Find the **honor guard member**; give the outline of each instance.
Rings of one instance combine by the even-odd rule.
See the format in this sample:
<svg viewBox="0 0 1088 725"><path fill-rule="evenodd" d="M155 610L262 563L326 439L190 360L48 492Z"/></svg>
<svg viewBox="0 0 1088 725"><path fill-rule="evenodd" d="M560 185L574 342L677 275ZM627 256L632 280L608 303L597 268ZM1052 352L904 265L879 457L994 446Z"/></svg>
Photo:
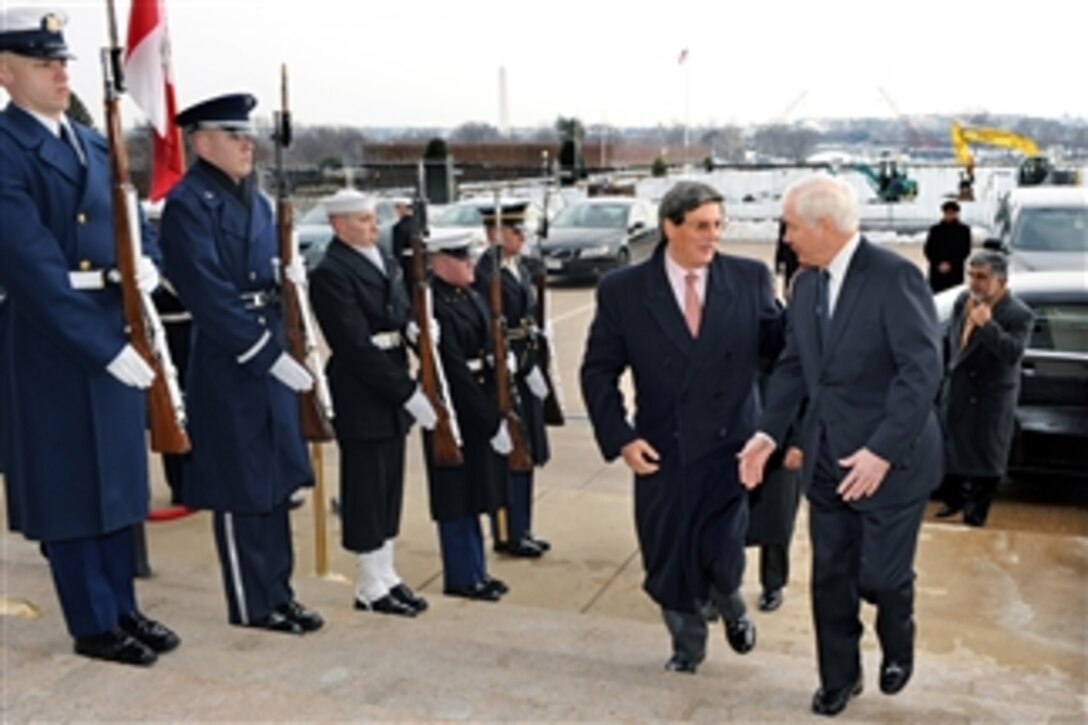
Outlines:
<svg viewBox="0 0 1088 725"><path fill-rule="evenodd" d="M5 428L6 498L10 527L41 544L76 653L85 656L144 666L180 643L173 631L139 613L134 590L133 526L141 523L149 512L145 392L155 374L125 338L120 287L108 282L107 272L116 266L107 143L100 135L66 117L70 95L66 65L71 57L63 35L64 16L44 8L0 8L0 83L11 99L0 115L0 280L6 289L0 369L5 419L19 424ZM137 263L137 283L146 292L158 286L158 272L146 256ZM156 253L152 240L146 238L145 249Z"/></svg>
<svg viewBox="0 0 1088 725"><path fill-rule="evenodd" d="M224 95L196 104L177 115L176 122L185 129L197 159L167 197L161 223L161 239L168 275L193 319L193 333L185 388L193 449L184 467L182 501L191 508L211 510L231 623L297 634L321 628L323 619L295 601L290 583L293 561L288 500L295 489L312 484L312 474L300 428L298 394L315 384L309 372L285 352L278 284L277 234L271 207L251 180L255 143L249 113L257 101L249 94ZM294 283L306 283L300 257L287 273Z"/></svg>
<svg viewBox="0 0 1088 725"><path fill-rule="evenodd" d="M486 362L489 351L489 315L483 299L472 289L475 268L470 254L471 232L435 232L427 241L432 270L433 312L441 333L437 348L449 388L451 415L455 415L461 431L463 463L459 466L437 466L433 460L430 434L424 433L424 450L428 473L431 514L438 526L446 595L497 602L508 589L503 582L487 575L479 514L490 513L505 504L506 458L512 449L509 432L499 413L493 372Z"/></svg>
<svg viewBox="0 0 1088 725"><path fill-rule="evenodd" d="M525 241L525 221L528 201L501 201L501 230L496 223L498 216L494 207L481 209L489 244L500 246L502 303L507 332L506 349L516 364L510 370L511 379L516 383L517 412L522 422L534 464L539 467L546 464L550 455L542 405L549 392L539 361L539 346L546 343L535 323L536 301L530 271L521 256ZM550 549L550 543L532 535L533 472L510 472L507 486L508 514L507 540L502 540L493 518L492 529L495 551L518 557L537 558ZM490 250L478 260L474 286L484 300L488 300L490 282L495 270L495 254Z"/></svg>
<svg viewBox="0 0 1088 725"><path fill-rule="evenodd" d="M409 374L404 332L415 324L397 260L377 245L378 231L373 200L354 190L346 189L322 200L335 234L321 263L310 277L309 287L313 308L332 354L326 367L336 416L333 420L340 453L340 507L343 547L357 554L356 609L412 617L428 608L426 601L406 586L395 571L393 545L399 531L403 499L406 437L413 418L426 428L434 428L437 413Z"/></svg>

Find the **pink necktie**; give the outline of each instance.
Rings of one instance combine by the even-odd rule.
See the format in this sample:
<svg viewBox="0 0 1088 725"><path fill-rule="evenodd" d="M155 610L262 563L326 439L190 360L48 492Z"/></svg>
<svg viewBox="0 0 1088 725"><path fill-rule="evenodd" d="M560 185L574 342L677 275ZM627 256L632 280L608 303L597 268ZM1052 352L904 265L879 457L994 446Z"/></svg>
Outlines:
<svg viewBox="0 0 1088 725"><path fill-rule="evenodd" d="M698 275L693 272L688 272L685 277L684 316L690 332L693 337L697 337L701 319L701 304L696 289L696 284L698 280Z"/></svg>

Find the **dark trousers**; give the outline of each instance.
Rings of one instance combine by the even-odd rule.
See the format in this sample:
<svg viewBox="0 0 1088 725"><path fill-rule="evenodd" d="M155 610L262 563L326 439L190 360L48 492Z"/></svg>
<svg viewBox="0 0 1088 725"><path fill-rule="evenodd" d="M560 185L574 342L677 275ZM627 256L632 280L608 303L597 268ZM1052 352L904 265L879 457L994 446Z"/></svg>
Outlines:
<svg viewBox="0 0 1088 725"><path fill-rule="evenodd" d="M759 565L759 574L761 586L764 591L783 589L788 581L789 573L789 546L782 544L768 544L760 546Z"/></svg>
<svg viewBox="0 0 1088 725"><path fill-rule="evenodd" d="M486 572L483 547L483 539L478 517L474 515L451 520L437 522L443 568L443 580L445 589L469 589L486 578Z"/></svg>
<svg viewBox="0 0 1088 725"><path fill-rule="evenodd" d="M988 477L972 477L948 474L942 483L940 496L949 507L963 510L965 523L977 526L984 526L1001 480L1000 476Z"/></svg>
<svg viewBox="0 0 1088 725"><path fill-rule="evenodd" d="M885 659L905 662L913 659L914 623L913 619L914 579L913 562L925 499L894 507L859 511L844 503L821 497L810 501L810 532L813 555L811 588L821 684L826 690L853 685L860 673L860 640L863 628L859 617L860 599L864 599L877 607L876 630Z"/></svg>
<svg viewBox="0 0 1088 725"><path fill-rule="evenodd" d="M54 584L69 632L75 639L101 634L117 625L121 616L135 612L133 533L131 527L127 527L100 536L58 541L44 542L42 548L49 562Z"/></svg>
<svg viewBox="0 0 1088 725"><path fill-rule="evenodd" d="M289 502L285 500L269 512L258 514L244 514L216 511L212 520L228 608L229 621L234 624L249 624L269 616L275 608L293 599L290 579L293 568L293 553L290 529Z"/></svg>
<svg viewBox="0 0 1088 725"><path fill-rule="evenodd" d="M705 656L708 627L705 615L702 611L694 612L686 612L662 608L663 617L672 640L673 654L695 664L702 662ZM716 609L720 612L725 623L734 622L745 614L746 608L738 590L726 595L711 585L709 592L710 598Z"/></svg>
<svg viewBox="0 0 1088 725"><path fill-rule="evenodd" d="M509 473L507 481L507 542L518 542L531 533L531 528L533 493L534 484L533 471ZM497 527L495 513L490 514L492 539L497 542L501 540Z"/></svg>

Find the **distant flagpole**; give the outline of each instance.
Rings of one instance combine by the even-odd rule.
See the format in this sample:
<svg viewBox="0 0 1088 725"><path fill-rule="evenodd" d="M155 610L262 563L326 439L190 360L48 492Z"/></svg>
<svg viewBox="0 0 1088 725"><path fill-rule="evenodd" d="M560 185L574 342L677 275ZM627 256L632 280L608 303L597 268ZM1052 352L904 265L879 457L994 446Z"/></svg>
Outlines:
<svg viewBox="0 0 1088 725"><path fill-rule="evenodd" d="M689 169L690 163L690 73L689 69L690 65L687 62L689 52L687 48L681 50L678 60L678 64L684 67L684 103L685 109L684 132L684 156L683 163L685 172Z"/></svg>
<svg viewBox="0 0 1088 725"><path fill-rule="evenodd" d="M148 196L151 201L161 199L184 173L184 154L181 133L175 122L176 104L170 56L170 46L164 0L133 0L130 12L124 65L130 96L147 116L153 130L152 172Z"/></svg>

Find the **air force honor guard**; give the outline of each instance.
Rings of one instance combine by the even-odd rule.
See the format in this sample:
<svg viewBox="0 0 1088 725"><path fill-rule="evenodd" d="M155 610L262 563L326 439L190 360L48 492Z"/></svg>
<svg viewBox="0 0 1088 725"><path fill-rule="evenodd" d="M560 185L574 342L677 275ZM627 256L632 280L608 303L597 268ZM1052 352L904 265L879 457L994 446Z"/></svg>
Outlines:
<svg viewBox="0 0 1088 725"><path fill-rule="evenodd" d="M498 409L494 376L487 361L489 350L489 316L483 300L473 291L474 267L470 252L471 232L433 232L427 243L431 262L434 317L439 326L439 357L448 383L452 413L456 416L462 436L462 466L439 466L433 459L430 435L424 434L424 447L429 483L431 516L438 523L445 595L496 602L508 590L504 583L487 575L479 515L493 512L505 503L506 459L512 448L509 433Z"/></svg>
<svg viewBox="0 0 1088 725"><path fill-rule="evenodd" d="M550 393L539 363L540 331L535 323L536 301L529 268L520 256L525 242L525 221L528 201L500 201L501 223L495 207L481 209L489 242L499 247L503 315L506 319L507 343L506 348L517 364L509 372L516 385L517 411L523 426L535 466L543 466L549 460L550 454L544 418L543 401ZM518 557L537 558L550 549L550 543L532 535L533 470L526 472L510 472L507 485L508 515L507 540L501 540L496 526L492 526L495 551ZM492 247L477 262L474 287L484 299L488 300L490 280L495 272L496 258Z"/></svg>
<svg viewBox="0 0 1088 725"><path fill-rule="evenodd" d="M356 609L412 617L428 608L425 600L408 589L394 569L393 545L400 528L404 485L405 441L412 418L428 429L437 422L436 412L409 374L404 331L414 323L398 260L377 246L378 231L373 200L355 190L346 189L322 200L335 234L321 263L308 280L313 308L332 353L327 368L336 416L333 420L341 458L340 491L343 548L357 553Z"/></svg>
<svg viewBox="0 0 1088 725"><path fill-rule="evenodd" d="M184 110L176 119L188 134L197 159L168 196L161 223L161 239L168 275L193 318L193 335L186 386L193 449L184 471L183 501L192 508L214 510L214 528L231 623L297 634L321 628L323 619L295 601L290 584L293 562L288 499L297 488L312 484L312 474L300 430L298 392L312 388L313 377L284 351L282 314L278 300L277 235L272 210L251 180L255 144L249 114L257 101L248 93L215 97ZM306 281L300 264L286 271L293 281Z"/></svg>
<svg viewBox="0 0 1088 725"><path fill-rule="evenodd" d="M175 633L138 612L134 588L133 525L143 522L148 510L145 389L152 383L154 372L125 340L120 287L106 283L106 271L116 267L107 144L101 136L69 119L68 50L62 31L65 16L44 8L0 8L0 83L11 99L0 115L0 279L8 298L0 308L4 337L0 399L5 407L5 419L19 424L5 427L7 507L11 528L42 544L75 651L81 655L143 666L180 643ZM146 257L138 264L137 283L147 292L157 286L158 274Z"/></svg>

